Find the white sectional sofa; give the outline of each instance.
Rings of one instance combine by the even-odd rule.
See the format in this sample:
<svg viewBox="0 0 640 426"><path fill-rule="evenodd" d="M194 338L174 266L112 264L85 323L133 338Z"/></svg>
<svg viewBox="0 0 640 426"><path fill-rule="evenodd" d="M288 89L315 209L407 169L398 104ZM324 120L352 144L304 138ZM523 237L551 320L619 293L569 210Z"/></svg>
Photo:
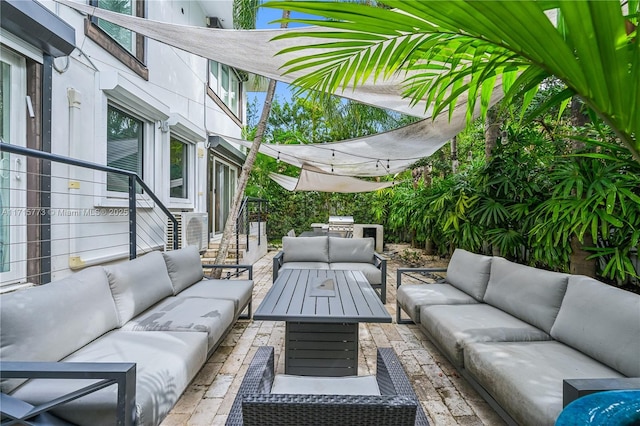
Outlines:
<svg viewBox="0 0 640 426"><path fill-rule="evenodd" d="M606 388L640 388L640 295L610 286L588 277L552 272L517 264L499 257L483 256L458 249L454 253L446 270L446 280L433 284L402 284L402 277L409 272L433 272L433 269L399 268L397 298L398 322L403 309L412 319L471 383L509 423L534 426L553 425L563 408L571 399L597 389L580 389L581 383L593 383L593 379Z"/></svg>
<svg viewBox="0 0 640 426"><path fill-rule="evenodd" d="M373 288L379 291L382 303L386 303L386 259L374 251L374 238L346 238L323 236L315 236L313 237L282 237L283 249L273 258L273 280L277 280L278 272L282 269L316 269L339 270L357 270L363 273Z"/></svg>
<svg viewBox="0 0 640 426"><path fill-rule="evenodd" d="M54 408L51 412L56 422L60 419L79 425L107 425L120 424L156 425L160 423L243 311L251 305L253 280L210 280L203 277L203 268L196 248L186 248L164 253L152 252L133 260L105 267L93 267L52 283L0 296L0 355L2 374L3 412L12 404L28 403L34 407L98 381L77 379L109 378L123 366L136 367L126 369L128 376L118 383ZM7 377L29 377L28 381L13 379ZM39 377L58 377L53 380Z"/></svg>

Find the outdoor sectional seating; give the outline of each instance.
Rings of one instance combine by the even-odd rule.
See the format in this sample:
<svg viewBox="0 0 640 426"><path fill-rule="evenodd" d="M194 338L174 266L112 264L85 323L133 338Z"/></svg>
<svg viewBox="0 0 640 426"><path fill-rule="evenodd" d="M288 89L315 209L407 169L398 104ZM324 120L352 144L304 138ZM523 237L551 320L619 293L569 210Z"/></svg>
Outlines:
<svg viewBox="0 0 640 426"><path fill-rule="evenodd" d="M403 309L410 317L508 423L526 425L553 425L563 408L575 398L598 390L640 388L640 296L605 284L589 277L552 272L517 264L500 257L483 256L458 249L454 253L446 270L446 280L432 284L402 284L403 275L412 272L432 273L443 270L398 268L397 314L399 322L403 322L400 316Z"/></svg>
<svg viewBox="0 0 640 426"><path fill-rule="evenodd" d="M386 259L374 251L374 238L345 238L325 236L316 236L312 237L282 237L283 248L273 259L273 282L277 279L280 269L316 269L339 270L357 270L363 273L373 288L379 291L382 304L386 303Z"/></svg>
<svg viewBox="0 0 640 426"><path fill-rule="evenodd" d="M158 425L166 415L244 310L248 308L250 314L253 286L251 265L224 265L225 268L249 269L249 280L211 280L203 277L203 268L198 251L192 247L164 253L151 252L133 260L105 267L92 267L51 283L2 295L0 299L0 343L2 415L24 418L30 409L87 386L95 387L86 396L54 407L48 415L79 425L108 425L119 424Z"/></svg>
<svg viewBox="0 0 640 426"><path fill-rule="evenodd" d="M274 371L274 348L270 346L261 346L257 351L243 379L226 422L227 426L251 426L346 425L364 425L368 426L383 425L415 425L428 426L428 421L406 374L392 348L379 348L377 353L376 376L319 377L283 375L276 375Z"/></svg>

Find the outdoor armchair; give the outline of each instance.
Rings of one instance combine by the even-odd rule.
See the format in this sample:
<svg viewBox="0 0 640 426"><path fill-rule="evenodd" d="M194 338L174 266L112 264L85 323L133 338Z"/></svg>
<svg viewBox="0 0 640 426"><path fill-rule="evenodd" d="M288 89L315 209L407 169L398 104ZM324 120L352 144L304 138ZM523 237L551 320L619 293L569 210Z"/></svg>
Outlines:
<svg viewBox="0 0 640 426"><path fill-rule="evenodd" d="M227 425L333 425L337 424L350 425L428 425L427 419L399 360L391 348L379 348L377 355L377 370L375 378L379 389L379 395L339 395L292 393L271 393L275 378L274 369L274 348L269 346L263 346L258 349L241 384L227 421ZM309 382L326 379L301 376L296 377L303 377Z"/></svg>

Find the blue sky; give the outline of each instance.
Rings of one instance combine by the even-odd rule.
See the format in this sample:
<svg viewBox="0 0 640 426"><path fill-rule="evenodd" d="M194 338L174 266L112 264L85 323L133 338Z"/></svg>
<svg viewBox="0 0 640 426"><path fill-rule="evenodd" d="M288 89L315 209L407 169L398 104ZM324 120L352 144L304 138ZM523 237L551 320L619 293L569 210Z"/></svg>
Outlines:
<svg viewBox="0 0 640 426"><path fill-rule="evenodd" d="M282 15L282 11L277 9L260 8L258 12L256 28L262 29L271 28L280 28L280 23L269 23L272 21L279 19ZM288 85L284 83L278 82L276 89L276 97L282 102L291 99L291 91ZM262 106L265 97L265 93L255 92L248 92L247 97L249 103L253 103L257 97L258 103L258 114L260 114L262 110ZM289 24L289 27L299 27L299 24ZM292 13L292 17L300 16L302 15Z"/></svg>

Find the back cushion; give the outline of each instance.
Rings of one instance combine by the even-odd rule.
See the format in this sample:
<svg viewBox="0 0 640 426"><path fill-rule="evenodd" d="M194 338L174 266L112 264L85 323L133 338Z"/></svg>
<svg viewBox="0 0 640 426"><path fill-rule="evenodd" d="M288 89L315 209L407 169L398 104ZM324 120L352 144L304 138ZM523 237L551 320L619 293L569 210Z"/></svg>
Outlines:
<svg viewBox="0 0 640 426"><path fill-rule="evenodd" d="M492 305L516 317L549 333L558 312L566 290L569 275L535 268L511 262L502 258L494 257L492 261L490 278L484 298L484 302Z"/></svg>
<svg viewBox="0 0 640 426"><path fill-rule="evenodd" d="M466 293L479 301L483 300L489 279L490 274L492 257L473 253L467 251L462 249L456 249L453 254L448 265L446 281L453 286Z"/></svg>
<svg viewBox="0 0 640 426"><path fill-rule="evenodd" d="M640 295L619 289L585 276L570 276L566 293L551 332L552 337L584 353L629 377L640 377Z"/></svg>
<svg viewBox="0 0 640 426"><path fill-rule="evenodd" d="M162 254L155 251L138 258L115 265L104 267L108 277L112 295L118 312L118 318L120 326L124 325L129 320L160 300L173 294L173 289Z"/></svg>
<svg viewBox="0 0 640 426"><path fill-rule="evenodd" d="M374 238L347 238L329 237L329 262L338 262L343 263L347 262L360 263L373 263L374 257Z"/></svg>
<svg viewBox="0 0 640 426"><path fill-rule="evenodd" d="M0 295L0 361L41 361L52 362L60 360L107 332L118 327L117 314L107 278L101 266L83 270L63 279L47 284ZM8 392L22 381L9 380L2 383L2 392Z"/></svg>
<svg viewBox="0 0 640 426"><path fill-rule="evenodd" d="M162 253L173 288L173 294L177 294L200 280L204 277L201 259L198 249L194 246L188 246L181 249Z"/></svg>
<svg viewBox="0 0 640 426"><path fill-rule="evenodd" d="M328 249L328 237L324 236L317 237L282 237L284 256L283 258L284 262L329 262Z"/></svg>

